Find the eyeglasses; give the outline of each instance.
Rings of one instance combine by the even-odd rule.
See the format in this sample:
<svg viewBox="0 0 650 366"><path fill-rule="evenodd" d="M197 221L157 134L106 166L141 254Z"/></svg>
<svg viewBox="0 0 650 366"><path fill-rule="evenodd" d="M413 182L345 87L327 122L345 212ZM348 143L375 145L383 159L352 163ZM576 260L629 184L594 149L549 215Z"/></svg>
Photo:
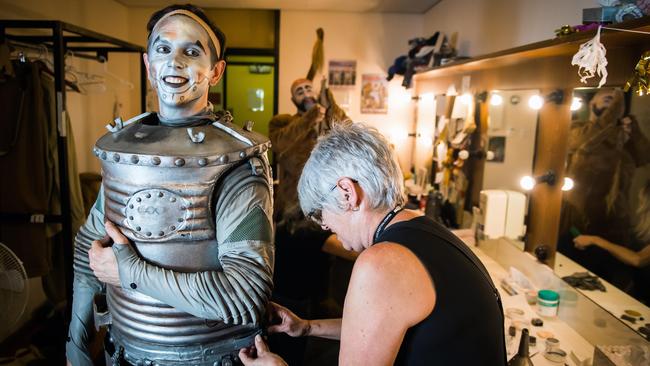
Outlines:
<svg viewBox="0 0 650 366"><path fill-rule="evenodd" d="M322 203L324 200L324 196L321 202L321 207L317 208L315 208L307 214L307 218L313 221L317 224L322 226ZM337 188L338 182L329 189L328 194L332 192ZM354 183L358 183L358 181L350 178L350 180Z"/></svg>

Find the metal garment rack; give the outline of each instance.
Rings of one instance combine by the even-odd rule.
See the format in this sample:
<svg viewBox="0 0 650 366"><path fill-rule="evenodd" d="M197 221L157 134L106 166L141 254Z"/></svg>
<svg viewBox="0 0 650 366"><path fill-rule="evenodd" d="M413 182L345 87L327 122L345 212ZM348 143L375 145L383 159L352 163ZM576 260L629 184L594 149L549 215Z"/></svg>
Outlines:
<svg viewBox="0 0 650 366"><path fill-rule="evenodd" d="M102 62L107 62L109 53L137 53L141 54L146 51L143 47L67 23L59 21L37 20L0 20L0 43L10 40L31 44L45 45L53 54L57 133L57 141L59 165L58 173L60 184L61 214L27 213L0 213L0 222L7 223L30 223L35 224L62 223L62 237L65 272L67 304L66 316L68 321L72 304L73 264L73 244L69 185L68 176L68 160L67 128L65 116L66 108L65 59L67 51L73 51L75 57L93 59ZM141 110L145 111L147 78L143 62L140 57L140 68ZM8 29L14 30L20 34L9 34ZM34 33L36 30L40 35L25 35L25 33Z"/></svg>

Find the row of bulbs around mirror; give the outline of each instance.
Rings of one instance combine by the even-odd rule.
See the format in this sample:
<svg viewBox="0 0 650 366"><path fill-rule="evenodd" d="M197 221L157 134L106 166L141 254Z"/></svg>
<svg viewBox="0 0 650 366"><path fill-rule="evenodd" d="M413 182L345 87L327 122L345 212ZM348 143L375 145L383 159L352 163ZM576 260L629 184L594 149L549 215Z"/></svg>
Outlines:
<svg viewBox="0 0 650 366"><path fill-rule="evenodd" d="M540 110L546 102L554 102L557 104L562 104L564 96L562 90L556 90L551 93L545 98L537 94L530 96L528 100L528 105L531 109L536 110ZM500 94L493 92L490 97L490 101L489 101L492 106L498 106L503 104L503 98ZM573 97L571 103L570 107L571 111L576 111L582 108L583 103L581 98ZM471 95L467 94L460 97L462 98L471 99Z"/></svg>
<svg viewBox="0 0 650 366"><path fill-rule="evenodd" d="M555 172L551 170L544 174L536 177L527 175L521 178L519 183L521 188L526 191L530 191L538 184L545 183L551 186L555 185L557 180ZM559 89L552 92L545 98L537 94L532 95L528 101L528 106L535 111L541 109L546 102L554 102L560 105L563 101L564 95L562 90ZM496 106L503 104L503 97L496 92L492 92L489 101L491 105ZM569 177L564 177L561 191L571 191L574 187L574 181ZM582 108L583 103L581 98L573 97L570 107L571 111L576 111ZM461 103L468 104L472 102L472 96L468 93L460 96ZM470 155L468 151L462 150L459 155L462 160L467 159ZM486 159L491 161L495 154L488 150ZM519 101L510 101L516 104Z"/></svg>

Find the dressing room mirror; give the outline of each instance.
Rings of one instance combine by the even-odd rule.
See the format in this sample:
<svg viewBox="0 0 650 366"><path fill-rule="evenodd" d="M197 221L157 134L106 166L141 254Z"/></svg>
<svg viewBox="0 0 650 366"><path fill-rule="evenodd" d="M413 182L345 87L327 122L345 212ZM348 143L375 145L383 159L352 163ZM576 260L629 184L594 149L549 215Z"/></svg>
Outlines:
<svg viewBox="0 0 650 366"><path fill-rule="evenodd" d="M573 178L575 188L563 194L556 262L556 272L571 284L594 296L591 297L618 318L632 310L629 317L634 319L635 313L646 313L650 302L650 190L650 109L650 97L623 93L620 88L606 87L600 89L592 88L575 89L573 93L572 110L572 120L568 135L568 152L566 162L565 176ZM635 330L648 321L627 321ZM571 275L577 272L594 273L597 278ZM557 265L557 261L566 263L563 267ZM626 294L634 298L628 301Z"/></svg>
<svg viewBox="0 0 650 366"><path fill-rule="evenodd" d="M521 177L532 174L535 152L538 117L538 110L531 108L528 104L530 97L539 94L539 90L494 90L489 93L488 100L488 120L487 141L486 145L488 154L485 165L482 185L482 189L500 189L521 191L519 184Z"/></svg>

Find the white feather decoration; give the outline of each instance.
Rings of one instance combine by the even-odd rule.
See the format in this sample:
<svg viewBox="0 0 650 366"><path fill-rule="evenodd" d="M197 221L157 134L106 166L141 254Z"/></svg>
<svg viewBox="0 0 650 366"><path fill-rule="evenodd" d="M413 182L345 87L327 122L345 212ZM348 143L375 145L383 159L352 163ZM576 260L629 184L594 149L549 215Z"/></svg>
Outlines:
<svg viewBox="0 0 650 366"><path fill-rule="evenodd" d="M579 66L578 74L582 83L587 83L587 79L594 77L597 73L601 78L598 87L600 87L605 83L608 74L606 68L608 62L606 58L606 50L604 46L600 41L600 33L601 29L599 26L596 36L589 41L581 45L578 52L573 57L571 64Z"/></svg>

